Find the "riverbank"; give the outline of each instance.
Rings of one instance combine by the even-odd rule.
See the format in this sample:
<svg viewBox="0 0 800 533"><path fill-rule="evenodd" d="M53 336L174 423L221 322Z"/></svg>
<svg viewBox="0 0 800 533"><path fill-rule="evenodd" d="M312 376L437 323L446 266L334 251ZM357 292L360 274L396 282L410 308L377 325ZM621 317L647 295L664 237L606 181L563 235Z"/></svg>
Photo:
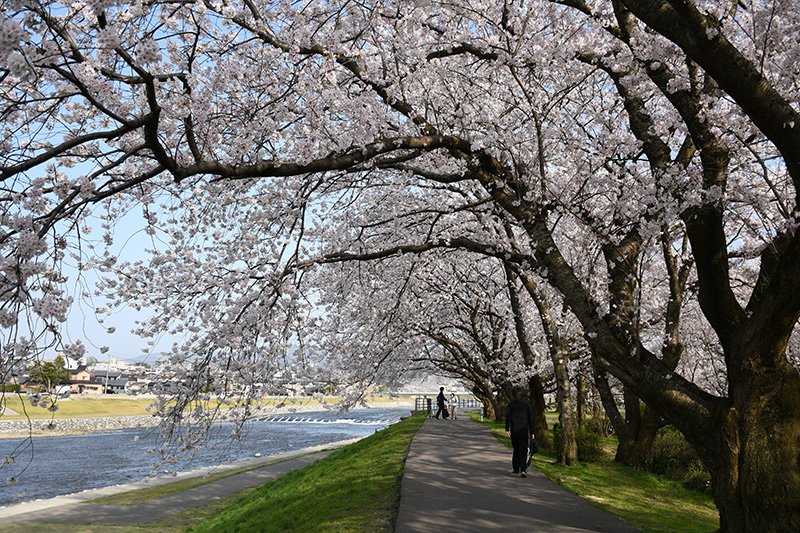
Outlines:
<svg viewBox="0 0 800 533"><path fill-rule="evenodd" d="M0 419L0 439L10 439L32 437L46 437L83 435L106 431L111 431L130 428L151 427L159 424L160 418L155 415L135 415L133 416L109 416L74 418L48 419L20 419L16 420ZM254 413L252 417L257 417L318 411L329 409L332 404L323 404L316 402L298 403L282 402L274 406L263 408ZM384 408L413 409L415 403L411 400L383 401L368 402L368 408Z"/></svg>
<svg viewBox="0 0 800 533"><path fill-rule="evenodd" d="M235 531L289 531L312 533L341 531L406 532L439 529L486 533L493 531L631 531L617 520L598 519L598 506L643 531L666 533L707 533L719 527L710 495L705 495L703 504L678 484L613 463L612 456L595 465L558 467L553 454L537 453L532 466L558 470L555 481L566 485L591 504L592 508L530 470L528 479L513 478L507 474L511 451L464 416L455 421L425 420L419 432L408 426L420 420L407 419L300 469L277 478L255 490L262 482L250 483L247 477L258 470L216 478L186 478L181 487L172 488L174 478L159 487L142 484L103 489L118 495L81 506L72 498L93 499L98 493L65 496L57 500L43 500L0 509L0 533L170 533ZM400 433L414 434L410 449ZM498 430L507 441L501 425ZM642 509L630 508L634 502ZM452 442L464 444L454 448Z"/></svg>

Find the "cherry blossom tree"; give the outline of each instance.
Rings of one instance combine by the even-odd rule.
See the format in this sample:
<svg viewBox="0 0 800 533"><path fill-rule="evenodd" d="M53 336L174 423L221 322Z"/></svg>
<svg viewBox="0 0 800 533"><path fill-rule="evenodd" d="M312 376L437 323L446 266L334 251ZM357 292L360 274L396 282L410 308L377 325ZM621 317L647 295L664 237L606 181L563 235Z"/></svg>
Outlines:
<svg viewBox="0 0 800 533"><path fill-rule="evenodd" d="M797 221L798 167L797 14L790 2L721 2L656 0L540 1L525 2L241 2L4 2L0 33L0 115L2 119L2 289L3 365L34 356L53 342L73 297L64 290L64 261L121 275L100 289L114 300L154 308L155 317L141 328L145 336L167 328L187 334L173 352L173 367L185 399L202 385L268 377L284 358L303 321L314 320L312 295L298 289L314 261L336 253L342 258L433 246L438 238L518 264L520 271L548 280L580 325L597 365L684 433L710 470L723 531L782 531L800 528L798 445L800 441L800 378L786 351L800 314ZM686 231L696 272L699 308L716 338L727 378L724 391L706 389L672 364L666 319L664 344L647 343L639 317L649 287L637 267L648 249ZM100 248L114 237L114 220L133 209L141 210L155 242L149 261L121 263ZM518 256L495 226L443 215L423 218L454 226L419 237L423 221L399 214L477 203L489 214L512 221L518 238ZM322 230L335 218L357 217L361 199L394 221L391 230L360 240L361 224L339 224L351 230L332 236ZM102 233L90 254L85 230L91 217L102 219ZM364 369L380 367L382 353L365 354ZM603 262L582 259L597 250ZM588 238L593 246L573 247Z"/></svg>

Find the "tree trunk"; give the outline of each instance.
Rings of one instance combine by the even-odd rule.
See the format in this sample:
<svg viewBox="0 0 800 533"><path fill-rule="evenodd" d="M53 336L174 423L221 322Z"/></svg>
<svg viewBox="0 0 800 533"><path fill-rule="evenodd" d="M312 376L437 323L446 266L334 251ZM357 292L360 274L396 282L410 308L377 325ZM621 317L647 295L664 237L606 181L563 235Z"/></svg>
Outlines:
<svg viewBox="0 0 800 533"><path fill-rule="evenodd" d="M544 396L544 388L541 377L538 374L529 379L530 402L533 410L535 428L534 433L540 448L544 451L552 451L553 448L550 437L545 413L546 407Z"/></svg>
<svg viewBox="0 0 800 533"><path fill-rule="evenodd" d="M499 418L497 404L494 398L490 395L485 395L479 392L474 392L472 393L482 402L483 416L492 420L498 420Z"/></svg>
<svg viewBox="0 0 800 533"><path fill-rule="evenodd" d="M733 403L726 412L720 414L712 429L705 437L706 443L692 442L711 474L715 502L720 513L721 530L727 532L777 532L800 531L800 374L787 363L768 372L755 371L746 376L743 383L734 385Z"/></svg>
<svg viewBox="0 0 800 533"><path fill-rule="evenodd" d="M473 394L482 402L484 411L484 416L495 421L500 421L504 420L506 406L509 401L509 395L502 389L488 393L480 388L474 387Z"/></svg>
<svg viewBox="0 0 800 533"><path fill-rule="evenodd" d="M576 425L571 394L571 386L565 357L560 357L554 357L554 363L556 378L556 387L559 412L559 422L561 430L561 435L557 451L557 460L559 464L569 466L578 464L578 452L576 436Z"/></svg>
<svg viewBox="0 0 800 533"><path fill-rule="evenodd" d="M640 399L626 387L624 392L625 406L625 417L624 420L614 400L606 375L602 370L595 368L595 383L600 397L618 440L618 446L615 457L615 461L635 467L639 467L652 458L652 447L657 431L663 423L661 416L651 408L646 406L643 415L640 405Z"/></svg>
<svg viewBox="0 0 800 533"><path fill-rule="evenodd" d="M518 277L508 263L504 263L510 302L514 317L516 334L525 365L530 368L534 367L536 358L530 343L522 309L522 304L517 286ZM535 424L534 433L541 448L546 451L552 451L545 413L544 387L540 376L537 374L529 379L528 385L530 401L533 411ZM513 232L507 227L507 234L513 239Z"/></svg>
<svg viewBox="0 0 800 533"><path fill-rule="evenodd" d="M640 426L630 452L628 459L625 464L639 468L651 463L653 458L653 446L658 430L663 426L663 419L654 409L649 406L645 406L642 414Z"/></svg>
<svg viewBox="0 0 800 533"><path fill-rule="evenodd" d="M584 424L586 415L585 414L587 391L587 387L585 377L582 373L579 373L577 377L577 396L576 400L577 416L577 422L578 426L582 426Z"/></svg>
<svg viewBox="0 0 800 533"><path fill-rule="evenodd" d="M630 464L632 452L640 430L642 421L639 398L630 391L628 387L625 387L623 392L625 408L625 422L621 432L617 434L619 444L618 445L615 461L625 464Z"/></svg>
<svg viewBox="0 0 800 533"><path fill-rule="evenodd" d="M548 348L554 369L561 434L557 452L557 459L560 465L573 465L578 463L577 444L575 435L576 427L571 391L571 386L564 343L562 339L556 322L550 310L550 306L544 295L538 288L534 279L527 273L521 273L520 277L527 291L536 304L548 344Z"/></svg>

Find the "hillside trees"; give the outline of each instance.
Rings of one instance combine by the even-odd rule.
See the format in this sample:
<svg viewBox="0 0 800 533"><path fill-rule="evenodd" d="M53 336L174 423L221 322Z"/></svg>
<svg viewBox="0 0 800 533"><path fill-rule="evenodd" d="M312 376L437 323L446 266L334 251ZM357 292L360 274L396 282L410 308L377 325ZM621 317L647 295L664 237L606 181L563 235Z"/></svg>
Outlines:
<svg viewBox="0 0 800 533"><path fill-rule="evenodd" d="M59 264L66 259L92 267L74 241L92 212L104 218L106 239L113 239L113 219L134 206L143 209L154 243L151 262L121 264L100 254L97 265L121 273L105 290L159 312L141 331L147 335L186 322L186 341L173 354L176 373L220 381L249 376L280 361L296 327L310 316L296 284L306 275L296 266L358 241L356 232L314 242L314 224L324 225L331 202L357 202L374 183L393 189L395 198L449 202L466 191L513 221L526 251L518 266L549 281L579 323L597 364L684 433L710 470L723 531L788 531L799 527L800 376L787 357L787 345L800 315L797 220L798 143L796 14L787 3L624 0L592 3L565 1L520 3L266 3L118 4L5 3L2 36L3 315L4 359L32 357L39 348L27 336L26 324L58 323L69 305ZM716 338L727 375L726 391L707 391L664 363L669 351L641 339L636 302L650 303L636 274L642 251L679 226L687 233L695 266L700 307ZM490 247L499 237L465 225L461 236ZM606 265L576 260L589 249L601 250ZM592 245L573 249L575 235L588 236Z"/></svg>

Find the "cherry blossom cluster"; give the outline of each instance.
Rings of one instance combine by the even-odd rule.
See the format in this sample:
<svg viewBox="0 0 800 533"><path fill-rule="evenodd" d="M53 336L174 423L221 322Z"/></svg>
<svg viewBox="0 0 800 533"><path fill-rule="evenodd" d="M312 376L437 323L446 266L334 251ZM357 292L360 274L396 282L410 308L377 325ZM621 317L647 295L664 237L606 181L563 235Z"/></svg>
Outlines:
<svg viewBox="0 0 800 533"><path fill-rule="evenodd" d="M137 59L144 64L157 63L161 61L161 56L159 44L154 38L148 38L139 43L136 49Z"/></svg>
<svg viewBox="0 0 800 533"><path fill-rule="evenodd" d="M72 298L64 298L54 295L48 295L41 298L34 299L32 303L33 310L43 319L48 319L53 318L61 322L66 321L68 311L72 303Z"/></svg>
<svg viewBox="0 0 800 533"><path fill-rule="evenodd" d="M0 51L6 53L17 48L21 42L27 42L29 39L29 35L22 27L17 19L3 17L0 21Z"/></svg>

